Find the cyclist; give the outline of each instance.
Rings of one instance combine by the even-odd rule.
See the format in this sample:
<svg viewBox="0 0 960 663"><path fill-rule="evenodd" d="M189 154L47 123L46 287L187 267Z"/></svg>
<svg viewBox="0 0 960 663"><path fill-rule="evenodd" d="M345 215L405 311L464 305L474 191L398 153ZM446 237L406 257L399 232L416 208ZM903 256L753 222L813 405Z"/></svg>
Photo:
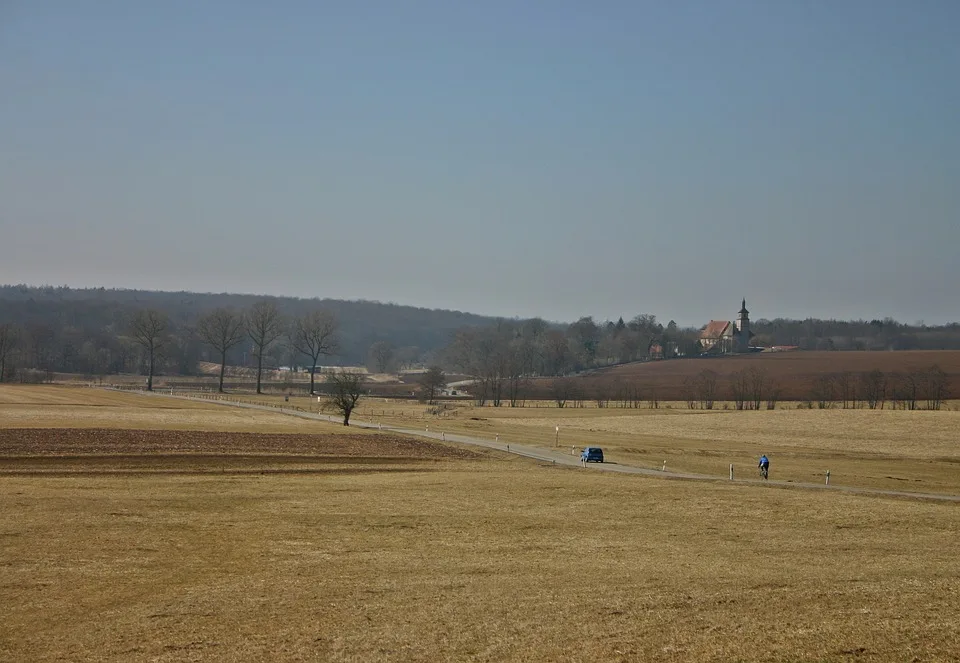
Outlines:
<svg viewBox="0 0 960 663"><path fill-rule="evenodd" d="M768 479L769 465L769 460L765 454L762 454L759 460L758 466L760 470L761 474L764 479Z"/></svg>

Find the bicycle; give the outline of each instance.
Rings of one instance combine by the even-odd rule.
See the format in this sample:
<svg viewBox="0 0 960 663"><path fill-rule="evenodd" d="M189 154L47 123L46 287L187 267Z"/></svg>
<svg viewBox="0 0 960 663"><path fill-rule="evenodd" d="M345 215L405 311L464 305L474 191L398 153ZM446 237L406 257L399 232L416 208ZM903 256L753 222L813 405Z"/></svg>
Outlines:
<svg viewBox="0 0 960 663"><path fill-rule="evenodd" d="M768 466L762 464L759 468L760 475L763 480L768 480L768 476L769 470Z"/></svg>

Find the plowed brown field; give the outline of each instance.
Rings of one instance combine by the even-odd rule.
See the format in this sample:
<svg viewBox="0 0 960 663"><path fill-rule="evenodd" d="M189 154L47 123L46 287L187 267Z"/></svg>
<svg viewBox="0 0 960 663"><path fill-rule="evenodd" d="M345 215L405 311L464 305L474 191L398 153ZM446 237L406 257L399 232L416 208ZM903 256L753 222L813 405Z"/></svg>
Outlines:
<svg viewBox="0 0 960 663"><path fill-rule="evenodd" d="M190 431L92 429L0 429L0 456L49 456L87 454L99 455L108 454L275 454L341 458L376 457L418 459L475 458L477 453L426 440L389 435L327 434L304 435L292 434L233 433Z"/></svg>
<svg viewBox="0 0 960 663"><path fill-rule="evenodd" d="M423 469L424 464L447 460L477 459L481 454L435 442L389 435L327 434L306 435L147 430L89 429L0 429L0 475L72 475L181 473L186 474L209 473L351 473Z"/></svg>
<svg viewBox="0 0 960 663"><path fill-rule="evenodd" d="M821 375L848 371L856 374L877 369L887 373L923 370L936 365L947 374L950 381L949 393L955 397L960 395L960 351L835 352L798 351L794 352L767 353L709 358L689 358L628 364L599 370L583 378L586 384L592 386L601 382L609 384L617 381L636 384L647 390L655 390L661 400L681 400L685 399L684 382L707 369L718 373L721 392L726 400L730 376L744 368L759 367L765 370L770 380L779 385L782 400L801 400L809 398L814 381ZM546 392L543 397L550 398Z"/></svg>

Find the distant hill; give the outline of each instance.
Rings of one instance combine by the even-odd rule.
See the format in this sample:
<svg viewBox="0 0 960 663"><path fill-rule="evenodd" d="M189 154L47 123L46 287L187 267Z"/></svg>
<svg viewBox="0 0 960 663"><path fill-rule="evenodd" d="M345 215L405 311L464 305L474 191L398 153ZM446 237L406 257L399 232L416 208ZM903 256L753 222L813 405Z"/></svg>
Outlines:
<svg viewBox="0 0 960 663"><path fill-rule="evenodd" d="M380 340L392 344L401 359L409 361L424 359L449 343L452 331L465 327L491 325L496 318L455 311L422 308L372 301L350 301L318 298L270 297L248 294L176 292L99 288L81 289L46 286L0 285L0 322L13 322L44 337L50 353L59 353L75 339L77 344L106 335L121 334L128 315L140 309L152 308L165 312L170 318L180 346L198 346L191 351L186 347L179 348L187 355L205 354L205 350L187 332L200 316L218 307L232 307L242 311L263 298L273 299L283 314L294 317L319 307L334 312L339 322L342 342L340 354L328 363L345 364L364 364L370 345Z"/></svg>

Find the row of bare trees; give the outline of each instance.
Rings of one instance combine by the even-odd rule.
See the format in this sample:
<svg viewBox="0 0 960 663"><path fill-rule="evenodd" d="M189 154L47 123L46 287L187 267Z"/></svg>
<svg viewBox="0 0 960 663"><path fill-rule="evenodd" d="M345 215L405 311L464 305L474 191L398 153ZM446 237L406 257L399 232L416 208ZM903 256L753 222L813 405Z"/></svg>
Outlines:
<svg viewBox="0 0 960 663"><path fill-rule="evenodd" d="M737 410L759 410L765 402L767 409L775 409L782 392L781 385L770 377L765 369L758 367L748 367L733 373L726 380L727 390L723 389L724 384L717 373L711 370L704 370L697 375L687 379L684 385L685 399L689 408L713 409L718 401L728 398Z"/></svg>
<svg viewBox="0 0 960 663"><path fill-rule="evenodd" d="M264 357L274 344L285 338L294 350L309 359L311 380L310 393L315 393L315 373L321 357L334 354L338 346L338 326L335 317L327 311L315 310L289 321L284 318L273 300L260 300L244 312L228 308L218 308L201 317L196 326L197 336L219 354L220 362L218 389L222 393L228 352L246 339L250 340L256 361L256 393L262 393L262 377ZM130 322L130 332L135 342L142 347L148 358L147 389L152 391L155 362L168 341L169 320L164 313L152 309L137 312Z"/></svg>
<svg viewBox="0 0 960 663"><path fill-rule="evenodd" d="M901 372L884 372L878 369L858 373L846 372L821 375L813 382L807 406L823 409L835 407L851 408L883 409L887 403L894 409L915 410L919 409L940 410L944 402L949 396L949 380L945 372L936 364L924 369L914 368Z"/></svg>
<svg viewBox="0 0 960 663"><path fill-rule="evenodd" d="M878 369L859 373L845 372L820 375L813 381L806 406L823 409L835 407L881 409L888 403L892 408L911 410L922 409L939 410L949 395L949 382L947 374L937 365L924 369L911 369L905 372L885 373ZM729 399L737 410L759 410L764 402L768 409L775 409L782 393L781 386L760 367L749 367L736 372L727 377L724 383L715 371L705 370L687 380L684 387L688 408L713 409L717 401Z"/></svg>

